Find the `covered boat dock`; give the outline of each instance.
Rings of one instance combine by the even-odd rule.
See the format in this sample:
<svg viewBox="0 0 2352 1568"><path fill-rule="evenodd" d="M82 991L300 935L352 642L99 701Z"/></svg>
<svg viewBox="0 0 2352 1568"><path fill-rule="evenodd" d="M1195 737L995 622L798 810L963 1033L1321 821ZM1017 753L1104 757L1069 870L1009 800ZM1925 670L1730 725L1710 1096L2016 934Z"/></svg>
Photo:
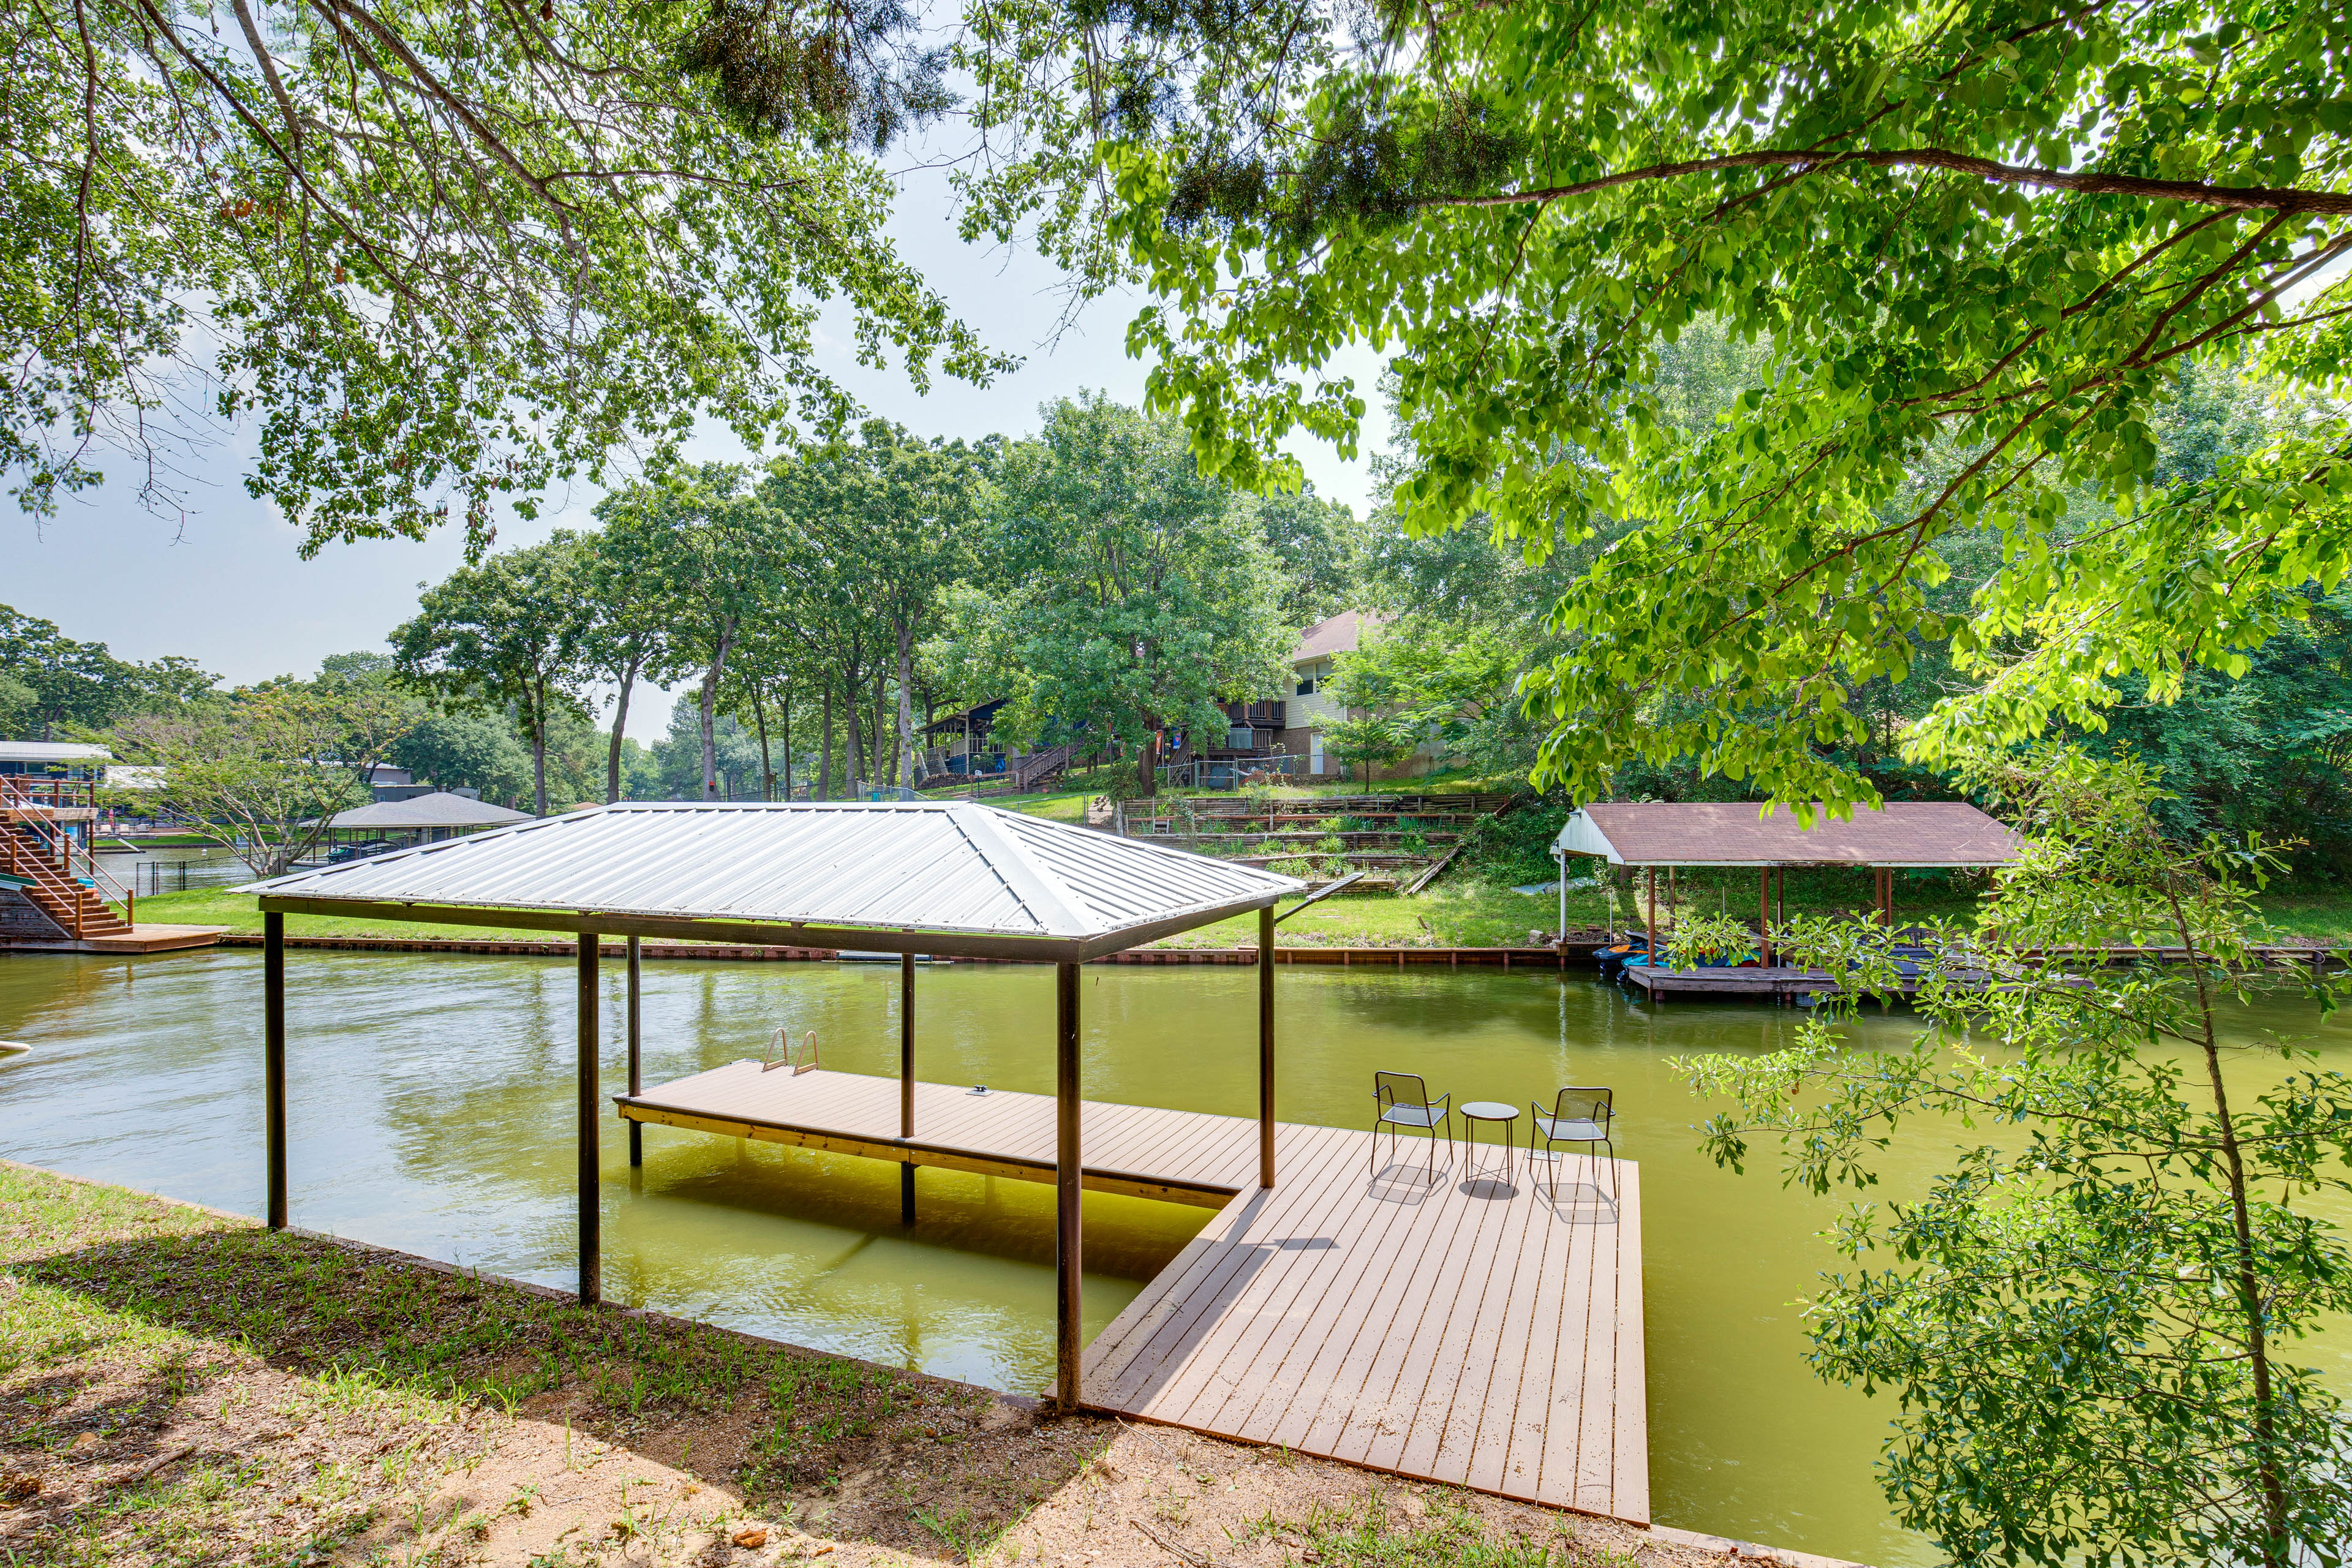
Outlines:
<svg viewBox="0 0 2352 1568"><path fill-rule="evenodd" d="M2020 843L2011 829L1965 802L1891 802L1877 807L1856 807L1846 820L1834 819L1822 805L1811 807L1808 823L1790 806L1738 803L1632 802L1591 804L1574 812L1555 840L1559 855L1586 855L1645 873L1645 947L1659 952L1656 910L1659 871L1695 868L1755 868L1759 873L1759 963L1738 967L1676 970L1648 964L1628 964L1625 978L1654 996L1681 994L1793 995L1834 988L1832 976L1775 962L1774 929L1785 917L1781 894L1789 868L1849 868L1872 873L1874 915L1882 926L1895 925L1895 874L1905 869L1974 870L2014 862Z"/></svg>
<svg viewBox="0 0 2352 1568"><path fill-rule="evenodd" d="M1565 1152L1541 1171L1467 1172L1450 1157L1425 1180L1418 1150L1382 1163L1369 1131L1276 1121L1275 904L1304 885L1265 870L969 803L621 804L408 849L263 883L269 1224L288 1224L284 916L320 913L578 932L580 1299L599 1300L599 937L628 938L628 1088L611 1101L629 1127L633 1164L648 1124L898 1163L908 1217L920 1165L1053 1184L1056 1190L1056 1402L1295 1448L1412 1477L1648 1522L1638 1173L1633 1163ZM637 1006L643 937L898 953L900 1072L894 1078L835 1071L788 1050L650 1087L642 1082ZM1078 965L1178 931L1251 911L1257 915L1257 1102L1254 1118L1087 1101L1081 1097ZM1023 1094L923 1081L914 1054L918 955L1025 960L1054 964L1055 1094ZM1087 1188L1215 1209L1206 1227L1088 1347L1082 1343L1081 1191Z"/></svg>
<svg viewBox="0 0 2352 1568"><path fill-rule="evenodd" d="M329 820L327 837L330 846L355 834L370 840L394 840L430 843L488 828L534 820L530 814L450 792L440 791L397 800L378 802L341 812Z"/></svg>

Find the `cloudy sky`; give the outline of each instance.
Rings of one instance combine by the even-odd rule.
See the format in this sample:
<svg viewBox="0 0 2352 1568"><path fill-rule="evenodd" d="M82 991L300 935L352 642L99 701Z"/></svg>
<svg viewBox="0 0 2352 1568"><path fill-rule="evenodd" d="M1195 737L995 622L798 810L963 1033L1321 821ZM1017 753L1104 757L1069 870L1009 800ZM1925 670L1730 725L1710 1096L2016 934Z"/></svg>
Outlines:
<svg viewBox="0 0 2352 1568"><path fill-rule="evenodd" d="M121 475L40 527L11 510L0 513L0 603L56 622L68 636L106 643L118 656L141 659L183 653L233 683L313 670L325 654L381 646L387 631L414 612L419 584L439 579L460 562L463 540L454 529L427 541L332 544L310 563L297 557L298 534L272 507L245 496L246 447L232 430L205 456L184 519L145 512ZM875 411L921 433L970 437L1034 431L1041 403L1093 387L1129 403L1140 398L1145 366L1124 356L1124 329L1138 302L1132 297L1100 300L1056 342L1041 342L1061 314L1057 272L1031 254L969 248L958 239L943 174L920 168L905 173L892 227L903 251L992 346L1026 356L1023 370L984 390L941 377L920 397L900 378L858 368L845 339L835 337L832 373ZM1297 449L1318 491L1362 508L1367 479L1362 461L1341 462L1329 448L1308 442ZM539 525L501 524L501 545L529 544L555 525L583 525L598 492L583 487L556 498ZM632 704L630 734L649 742L667 729L667 704L641 698ZM1377 363L1367 351L1345 367L1370 401ZM740 450L722 431L702 456L732 457ZM1376 425L1366 431L1368 451L1385 436Z"/></svg>

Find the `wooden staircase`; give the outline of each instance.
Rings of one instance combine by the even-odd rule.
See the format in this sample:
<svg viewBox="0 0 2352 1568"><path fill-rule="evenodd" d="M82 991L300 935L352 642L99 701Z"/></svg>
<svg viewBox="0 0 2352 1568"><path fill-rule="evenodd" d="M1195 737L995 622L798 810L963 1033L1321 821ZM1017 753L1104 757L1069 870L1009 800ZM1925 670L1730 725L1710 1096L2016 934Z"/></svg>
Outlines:
<svg viewBox="0 0 2352 1568"><path fill-rule="evenodd" d="M133 923L115 912L95 889L58 868L51 847L35 828L19 826L0 831L0 845L5 845L5 859L0 859L0 871L68 935L78 941L131 935Z"/></svg>
<svg viewBox="0 0 2352 1568"><path fill-rule="evenodd" d="M1072 744L1065 744L1016 758L1008 770L1015 794L1034 793L1043 783L1066 770L1076 754L1076 747Z"/></svg>

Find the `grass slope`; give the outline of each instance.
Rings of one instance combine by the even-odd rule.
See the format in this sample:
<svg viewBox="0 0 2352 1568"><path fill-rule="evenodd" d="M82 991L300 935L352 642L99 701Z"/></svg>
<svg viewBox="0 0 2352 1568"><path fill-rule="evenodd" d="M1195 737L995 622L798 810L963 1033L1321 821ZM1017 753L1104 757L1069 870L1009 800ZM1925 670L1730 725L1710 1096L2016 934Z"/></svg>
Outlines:
<svg viewBox="0 0 2352 1568"><path fill-rule="evenodd" d="M0 1162L0 1563L63 1568L291 1568L299 1565L731 1568L822 1559L831 1568L969 1563L1111 1564L1213 1561L1223 1568L1270 1568L1304 1562L1362 1568L1703 1568L1724 1556L1671 1537L1386 1478L1292 1454L1087 1416L1058 1420L979 1389L648 1315L578 1305L510 1285Z"/></svg>

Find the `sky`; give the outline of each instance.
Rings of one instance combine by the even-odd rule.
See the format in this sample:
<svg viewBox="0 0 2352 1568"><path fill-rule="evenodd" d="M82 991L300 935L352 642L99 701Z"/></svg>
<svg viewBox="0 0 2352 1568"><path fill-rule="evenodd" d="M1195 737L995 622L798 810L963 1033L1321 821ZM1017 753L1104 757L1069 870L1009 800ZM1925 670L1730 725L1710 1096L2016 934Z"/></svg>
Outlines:
<svg viewBox="0 0 2352 1568"><path fill-rule="evenodd" d="M415 612L420 584L437 581L462 563L462 531L450 528L427 540L330 544L308 563L298 557L299 532L271 505L248 499L241 486L250 444L226 430L194 469L188 514L161 517L142 510L121 470L40 526L0 502L0 602L132 660L181 653L233 684L314 671L325 655L383 647L387 633ZM1059 271L1032 252L967 247L959 239L945 174L920 166L903 172L891 230L903 253L992 347L1024 356L1023 368L983 389L936 376L929 396L918 395L901 375L858 367L845 333L826 338L830 373L874 412L923 435L969 437L1034 433L1041 404L1091 388L1129 404L1140 402L1147 365L1124 355L1125 327L1140 302L1134 295L1099 299L1055 342L1043 342L1063 314ZM1293 448L1319 493L1364 510L1368 469L1310 440ZM536 525L500 520L499 547L529 545L557 526L584 527L600 490L583 485L550 497ZM1367 349L1338 362L1370 405L1362 451L1375 452L1386 438L1374 384L1380 363ZM667 731L669 702L641 690L632 700L627 733L648 744ZM742 448L723 429L698 443L695 457L724 459Z"/></svg>

